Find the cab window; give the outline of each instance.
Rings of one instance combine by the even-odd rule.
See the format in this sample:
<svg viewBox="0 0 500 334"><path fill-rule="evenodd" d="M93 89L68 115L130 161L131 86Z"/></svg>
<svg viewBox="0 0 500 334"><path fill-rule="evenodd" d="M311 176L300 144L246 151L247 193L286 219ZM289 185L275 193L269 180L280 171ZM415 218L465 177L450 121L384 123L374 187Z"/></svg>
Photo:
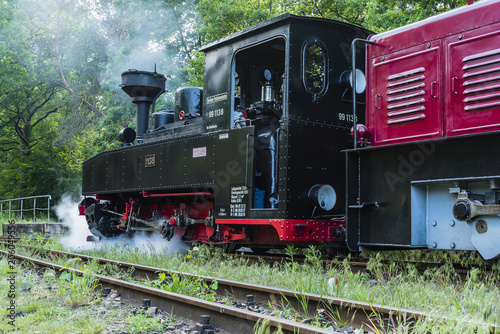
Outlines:
<svg viewBox="0 0 500 334"><path fill-rule="evenodd" d="M327 85L327 56L326 51L322 43L317 38L306 42L304 46L302 55L303 79L304 86L307 92L316 97L323 95L326 91Z"/></svg>

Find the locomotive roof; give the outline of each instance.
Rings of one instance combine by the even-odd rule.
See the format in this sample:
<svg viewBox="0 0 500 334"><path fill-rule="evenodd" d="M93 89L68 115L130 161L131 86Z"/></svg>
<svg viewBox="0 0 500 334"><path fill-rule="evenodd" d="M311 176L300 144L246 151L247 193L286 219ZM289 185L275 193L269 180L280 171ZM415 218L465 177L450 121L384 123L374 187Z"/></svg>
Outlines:
<svg viewBox="0 0 500 334"><path fill-rule="evenodd" d="M328 19L313 17L299 16L287 13L281 15L257 24L239 31L215 41L202 46L199 50L203 52L206 52L239 39L243 39L250 35L257 34L260 32L268 30L273 27L277 26L281 26L295 22L303 22L318 25L331 25L349 27L359 29L371 33L371 32L359 26L339 21Z"/></svg>
<svg viewBox="0 0 500 334"><path fill-rule="evenodd" d="M500 1L496 0L484 0L470 5L466 5L412 24L391 30L380 34L372 35L369 39L376 42L377 46L371 48L372 52L370 58L375 57L392 52L442 38L488 25L500 22Z"/></svg>

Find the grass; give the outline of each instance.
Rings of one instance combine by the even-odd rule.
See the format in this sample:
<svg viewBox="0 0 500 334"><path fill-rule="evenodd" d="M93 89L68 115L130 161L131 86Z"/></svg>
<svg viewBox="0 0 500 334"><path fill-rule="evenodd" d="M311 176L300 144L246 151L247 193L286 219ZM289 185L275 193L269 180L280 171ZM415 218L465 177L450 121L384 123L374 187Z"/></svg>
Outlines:
<svg viewBox="0 0 500 334"><path fill-rule="evenodd" d="M271 333L271 327L269 323L269 320L266 319L262 321L263 322L258 321L254 327L254 334L283 334L283 332L281 328L277 328L276 330Z"/></svg>
<svg viewBox="0 0 500 334"><path fill-rule="evenodd" d="M65 268L70 270L63 270L58 279L58 283L57 294L62 302L71 307L88 305L96 299L94 292L98 286L98 279L94 277L97 272L98 265L96 261L89 262L89 265L83 265L83 268L80 264L81 259L70 259L66 261ZM84 272L83 276L77 275L75 271L70 269L82 270Z"/></svg>
<svg viewBox="0 0 500 334"><path fill-rule="evenodd" d="M4 212L0 216L0 224L8 224L12 219L16 223L48 223L46 222L52 223L57 222L56 215L51 211L50 216L48 216L46 211L44 212L38 212L34 217L32 211L28 211L23 214L23 219L21 220L21 216L17 213L12 212L9 220L9 215L7 211L6 212L4 206ZM47 219L50 218L50 221Z"/></svg>
<svg viewBox="0 0 500 334"><path fill-rule="evenodd" d="M392 323L381 325L380 319L374 318L372 323L368 324L366 329L373 328L374 333L406 333L410 332L415 333L481 333L489 323L500 323L500 297L498 263L493 268L492 273L487 274L480 268L473 269L465 282L460 281L451 265L445 265L420 273L414 265L396 260L386 262L387 253L373 254L368 265L369 272L353 272L347 261L334 261L325 269L319 260L321 254L313 246L305 252L307 263L287 262L271 266L263 262L251 263L246 259L226 254L221 251L203 245L184 254L169 255L167 248L169 243L165 242L166 247L158 249L150 245L146 251L132 247L126 247L122 244L106 245L99 250L81 251L82 253L179 271L266 285L319 294L362 301L372 304L381 304L401 308L415 309L436 316L428 320L416 322L418 326L411 328L405 319L392 319ZM286 252L291 258L295 250L289 247ZM289 317L296 317L295 310L289 310ZM327 310L328 317L336 318L331 311ZM342 323L349 319L337 319L337 323ZM445 315L448 320L438 320Z"/></svg>
<svg viewBox="0 0 500 334"><path fill-rule="evenodd" d="M411 261L449 263L460 265L466 268L473 266L485 267L487 263L479 254L478 252L466 251L438 250L400 250L398 251L386 251L382 252L366 251L360 253L360 256L369 259L376 257L382 260L389 261ZM499 259L496 262L497 267L500 264Z"/></svg>
<svg viewBox="0 0 500 334"><path fill-rule="evenodd" d="M89 280L85 282L73 279L67 280L58 278L54 271L46 271L42 278L34 272L19 266L17 269L18 273L15 280L15 288L16 294L14 299L16 306L16 312L22 312L23 316L18 316L10 323L11 319L3 317L0 323L0 332L31 333L101 333L105 328L109 320L103 321L99 315L96 306L99 302L92 290L92 285ZM7 279L10 275L6 259L0 259L0 308L5 311L10 303L8 296L9 286ZM109 319L119 317L119 310L114 310L105 315ZM30 291L22 291L24 287L30 287ZM77 289L85 289L80 291Z"/></svg>
<svg viewBox="0 0 500 334"><path fill-rule="evenodd" d="M129 323L127 329L130 334L135 334L148 333L153 331L158 332L162 332L166 326L158 322L158 319L151 318L147 316L144 312L140 312L127 318Z"/></svg>
<svg viewBox="0 0 500 334"><path fill-rule="evenodd" d="M165 273L160 273L159 278L148 283L148 285L157 288L171 292L210 301L215 301L216 291L218 287L217 281L212 281L209 285L202 277L187 277L181 276L175 273L170 277L167 277Z"/></svg>

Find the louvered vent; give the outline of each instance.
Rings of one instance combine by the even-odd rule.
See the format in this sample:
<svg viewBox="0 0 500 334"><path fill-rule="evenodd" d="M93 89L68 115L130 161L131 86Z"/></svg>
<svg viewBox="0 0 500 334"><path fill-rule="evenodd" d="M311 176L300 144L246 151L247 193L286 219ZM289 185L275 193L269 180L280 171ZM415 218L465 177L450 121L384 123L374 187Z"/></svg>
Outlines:
<svg viewBox="0 0 500 334"><path fill-rule="evenodd" d="M387 77L387 110L387 125L393 125L420 120L425 119L425 82L425 68L422 67L391 75Z"/></svg>
<svg viewBox="0 0 500 334"><path fill-rule="evenodd" d="M500 107L500 49L497 49L468 56L463 59L463 74L464 102L464 110L468 112Z"/></svg>

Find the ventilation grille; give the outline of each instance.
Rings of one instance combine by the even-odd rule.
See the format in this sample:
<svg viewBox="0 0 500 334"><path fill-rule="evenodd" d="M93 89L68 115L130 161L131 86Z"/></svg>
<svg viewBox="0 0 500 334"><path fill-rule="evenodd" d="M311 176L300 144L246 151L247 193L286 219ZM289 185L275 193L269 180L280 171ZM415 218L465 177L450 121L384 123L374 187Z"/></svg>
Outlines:
<svg viewBox="0 0 500 334"><path fill-rule="evenodd" d="M468 56L463 59L463 71L464 105L464 110L467 112L482 110L498 107L500 106L500 49L497 49Z"/></svg>
<svg viewBox="0 0 500 334"><path fill-rule="evenodd" d="M425 68L421 67L415 69L391 75L387 77L387 118L388 116L387 125L393 125L425 119L425 94L426 78L424 74Z"/></svg>

